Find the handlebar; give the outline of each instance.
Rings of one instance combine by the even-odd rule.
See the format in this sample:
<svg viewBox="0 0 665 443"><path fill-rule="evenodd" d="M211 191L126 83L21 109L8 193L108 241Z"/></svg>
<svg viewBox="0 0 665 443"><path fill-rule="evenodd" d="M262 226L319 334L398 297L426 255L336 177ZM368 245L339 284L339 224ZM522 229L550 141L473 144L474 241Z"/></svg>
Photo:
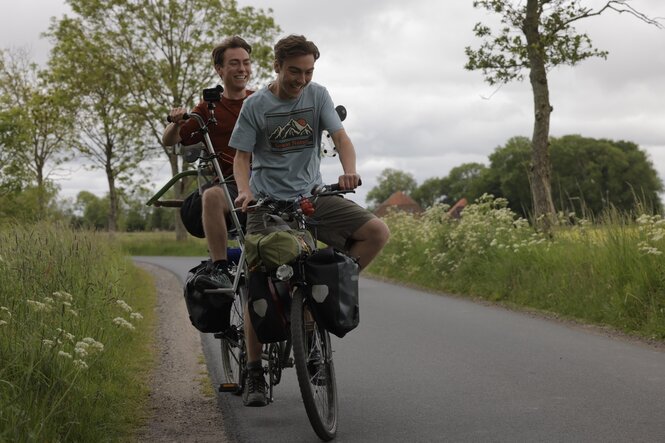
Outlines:
<svg viewBox="0 0 665 443"><path fill-rule="evenodd" d="M311 191L312 197L339 195L356 192L354 189L340 189L338 182L333 184L315 186ZM251 202L246 209L254 209L267 206L283 204L287 202L281 202L269 197L265 197ZM300 199L296 199L288 203L294 207L298 206ZM241 211L241 208L234 208L233 211ZM362 180L360 180L358 186L362 185Z"/></svg>
<svg viewBox="0 0 665 443"><path fill-rule="evenodd" d="M186 120L190 118L192 116L188 113L185 113L183 116L183 120ZM173 123L173 121L170 115L168 115L166 119L168 123Z"/></svg>
<svg viewBox="0 0 665 443"><path fill-rule="evenodd" d="M334 194L341 194L345 193L356 192L352 189L347 189L343 190L339 188L339 183L331 183L333 184L316 186L311 190L312 196L316 196ZM358 186L362 186L362 180L359 180Z"/></svg>

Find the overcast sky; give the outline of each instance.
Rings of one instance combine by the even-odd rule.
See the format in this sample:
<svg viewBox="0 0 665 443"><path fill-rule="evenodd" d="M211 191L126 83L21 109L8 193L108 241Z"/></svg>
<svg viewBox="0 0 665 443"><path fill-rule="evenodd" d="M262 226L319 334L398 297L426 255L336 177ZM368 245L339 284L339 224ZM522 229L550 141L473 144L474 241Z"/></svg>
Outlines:
<svg viewBox="0 0 665 443"><path fill-rule="evenodd" d="M472 31L475 22L495 19L483 10L472 8L472 0L412 0L352 1L238 0L239 5L274 9L273 16L285 34L302 33L318 45L322 55L317 63L314 80L328 88L336 104L344 104L349 111L345 126L357 150L359 171L365 183L354 199L361 203L383 169L394 168L411 173L420 185L426 178L446 176L451 168L469 162L488 163L488 155L514 135L530 136L533 128L532 96L528 81L513 83L498 89L485 84L480 73L464 71L464 46L478 46ZM552 114L551 135L579 134L590 137L633 141L648 152L661 178L665 178L665 32L625 14L609 13L577 23L577 30L588 32L597 48L609 51L608 59L587 60L575 67L560 67L549 73ZM48 26L50 17L63 15L68 9L61 0L0 0L0 47L28 47L37 62L47 60L49 44L39 36ZM103 173L79 173L79 178L60 181L63 195L71 197L83 189L102 195L107 191ZM632 6L654 17L665 17L665 0L632 0ZM341 170L337 159L324 159L325 181L334 181ZM167 178L169 169L165 163L155 174L154 185L157 190ZM583 0L584 5L597 6L606 2L596 0Z"/></svg>

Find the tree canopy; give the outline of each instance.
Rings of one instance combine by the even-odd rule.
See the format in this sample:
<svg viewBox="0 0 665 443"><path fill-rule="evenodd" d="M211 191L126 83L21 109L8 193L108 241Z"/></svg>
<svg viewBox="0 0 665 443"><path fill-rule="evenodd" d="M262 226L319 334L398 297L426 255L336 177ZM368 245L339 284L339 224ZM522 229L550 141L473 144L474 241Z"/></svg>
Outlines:
<svg viewBox="0 0 665 443"><path fill-rule="evenodd" d="M633 142L590 138L577 135L567 135L559 138L551 137L552 181L555 210L567 213L574 212L578 216L582 217L598 214L611 207L627 212L639 207L641 211L652 212L662 211L662 204L659 195L665 188L646 152ZM485 193L508 199L510 209L527 218L534 214L527 170L531 160L531 146L528 137L512 137L502 146L497 147L489 157L489 166L477 163L468 163L455 167L444 177L431 177L411 191L411 195L423 208L438 203L452 205L462 198L473 201ZM389 188L390 177L401 177L400 171L385 169L381 176L389 178L382 180L384 195L398 188Z"/></svg>
<svg viewBox="0 0 665 443"><path fill-rule="evenodd" d="M495 29L482 23L476 23L474 33L482 42L476 50L466 46L465 50L468 60L464 68L471 70L481 70L487 82L492 85L522 79L528 70L533 96L534 118L533 133L531 139L531 161L528 167L530 188L532 196L534 214L544 229L548 230L555 208L552 200L551 177L551 166L549 152L550 117L553 108L550 103L550 92L548 84L548 72L551 68L562 65L574 65L591 57L607 57L607 52L594 48L590 38L586 33L578 33L573 26L578 21L610 11L629 14L649 24L660 26L659 22L646 16L632 7L629 0L610 0L598 8L584 6L580 0L527 0L523 2L514 2L510 0L474 0L473 6L484 9L499 16L501 25Z"/></svg>
<svg viewBox="0 0 665 443"><path fill-rule="evenodd" d="M94 166L105 171L109 183L110 225L112 230L118 205L116 187L129 184L132 176L137 177L137 166L147 154L161 151L165 154L173 176L188 167L168 146L162 146L161 137L169 110L174 106L192 107L199 101L201 90L220 81L212 65L211 52L214 46L227 36L240 35L252 45L253 79L259 84L268 77L272 66L271 47L279 28L271 16L272 11L240 6L234 0L68 0L74 15L53 21L48 33L55 46L50 65L70 93L81 99L78 150L90 159ZM180 197L188 183L180 183L176 188L176 198ZM179 238L186 236L176 214Z"/></svg>

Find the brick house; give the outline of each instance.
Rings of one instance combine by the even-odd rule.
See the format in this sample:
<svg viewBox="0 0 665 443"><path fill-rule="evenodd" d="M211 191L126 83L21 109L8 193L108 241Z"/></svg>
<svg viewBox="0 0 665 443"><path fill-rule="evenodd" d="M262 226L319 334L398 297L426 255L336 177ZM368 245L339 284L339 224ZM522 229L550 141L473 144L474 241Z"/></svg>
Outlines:
<svg viewBox="0 0 665 443"><path fill-rule="evenodd" d="M374 214L379 217L381 217L387 214L388 210L398 210L408 212L414 214L418 214L423 212L422 207L414 200L402 191L398 191L394 193L374 210Z"/></svg>

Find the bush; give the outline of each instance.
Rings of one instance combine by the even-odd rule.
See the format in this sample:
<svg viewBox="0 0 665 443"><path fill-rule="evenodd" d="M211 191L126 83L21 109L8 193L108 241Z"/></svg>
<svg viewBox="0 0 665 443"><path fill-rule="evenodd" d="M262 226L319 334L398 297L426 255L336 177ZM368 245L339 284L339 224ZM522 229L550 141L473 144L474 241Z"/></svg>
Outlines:
<svg viewBox="0 0 665 443"><path fill-rule="evenodd" d="M572 217L573 224L562 225L549 240L532 229L527 221L509 210L505 200L485 195L464 209L462 219L456 220L447 216L447 207L439 205L431 208L421 217L399 212L391 213L385 220L393 233L390 242L370 268L370 272L435 289L527 306L586 321L610 325L627 331L661 339L665 338L665 258L662 253L665 249L665 220L660 216L643 215L637 218L609 211L595 224Z"/></svg>

